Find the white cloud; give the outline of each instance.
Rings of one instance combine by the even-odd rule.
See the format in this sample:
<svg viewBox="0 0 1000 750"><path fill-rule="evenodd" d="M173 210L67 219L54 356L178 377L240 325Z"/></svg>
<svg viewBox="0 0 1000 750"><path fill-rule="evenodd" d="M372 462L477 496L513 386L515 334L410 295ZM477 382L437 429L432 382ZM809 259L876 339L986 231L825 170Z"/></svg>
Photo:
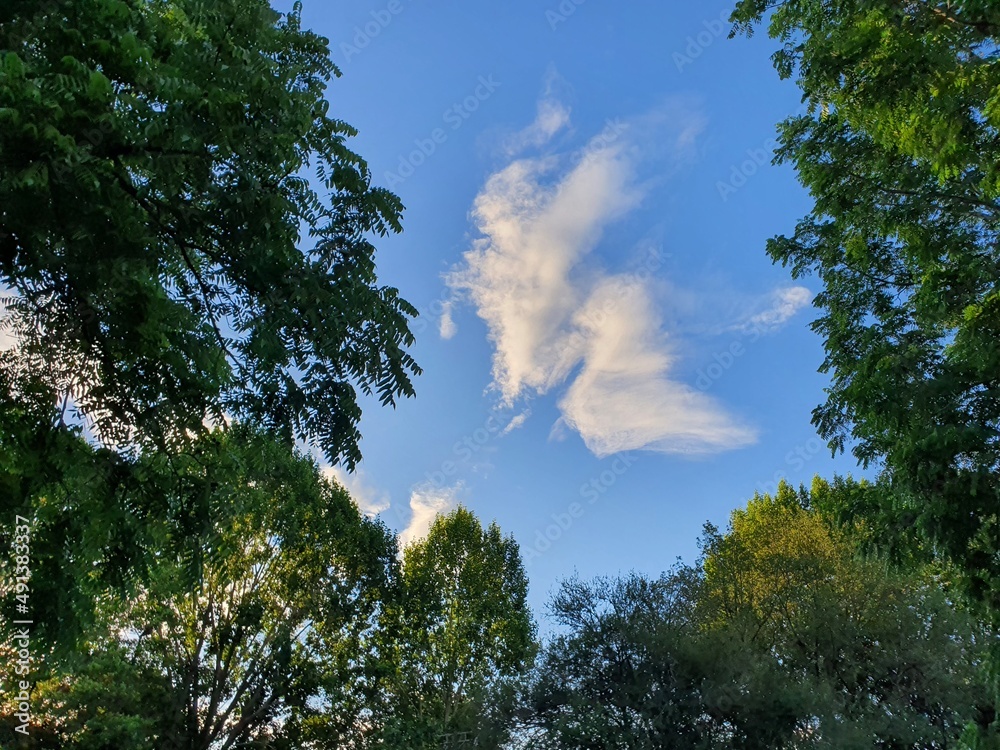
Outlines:
<svg viewBox="0 0 1000 750"><path fill-rule="evenodd" d="M582 301L581 291L571 278L570 271L596 246L606 225L636 205L642 196L632 183L633 168L620 144L609 144L601 151L592 150L552 187L542 181L559 167L557 158L517 160L490 178L476 200L472 214L483 236L465 256L465 267L448 276L450 286L467 294L487 324L496 348L493 370L494 383L507 406L527 387L543 393L564 379L580 356L566 346L565 324Z"/></svg>
<svg viewBox="0 0 1000 750"><path fill-rule="evenodd" d="M448 513L458 505L458 496L463 489L463 485L459 484L451 487L440 487L430 484L423 484L413 488L410 499L411 517L409 524L399 535L399 546L401 550L413 542L425 537L438 514Z"/></svg>
<svg viewBox="0 0 1000 750"><path fill-rule="evenodd" d="M583 262L599 242L606 227L636 207L645 194L637 175L637 165L646 154L629 132L630 125L614 123L587 145L568 168L559 156L516 160L489 178L474 204L472 215L481 236L464 256L464 263L448 277L449 286L472 301L494 344L493 383L504 405L570 383L559 402L563 423L579 432L590 450L600 456L622 450L640 449L686 454L734 448L753 442L754 433L733 419L711 398L669 378L673 360L664 338L648 275L610 275L589 267ZM634 130L644 142L655 135L657 157L677 160L690 150L701 120L679 107L668 117L664 109L637 121Z"/></svg>
<svg viewBox="0 0 1000 750"><path fill-rule="evenodd" d="M799 286L778 289L771 293L767 301L769 307L751 316L743 323L737 327L746 331L770 332L775 331L786 323L803 308L811 303L813 295L807 288Z"/></svg>
<svg viewBox="0 0 1000 750"><path fill-rule="evenodd" d="M636 277L618 276L603 280L575 319L587 336L583 368L561 401L560 406L566 424L579 432L588 448L595 454L602 457L622 451L641 449L680 454L696 454L745 446L756 440L754 431L737 423L706 394L668 378L673 360L668 342L661 333L659 317L646 284Z"/></svg>
<svg viewBox="0 0 1000 750"><path fill-rule="evenodd" d="M387 510L391 506L389 494L374 487L369 478L360 467L351 475L339 467L328 467L320 469L324 476L334 480L346 489L355 503L364 515L372 517Z"/></svg>
<svg viewBox="0 0 1000 750"><path fill-rule="evenodd" d="M561 442L565 440L567 436L567 429L565 419L561 417L555 421L550 429L548 440L551 442Z"/></svg>
<svg viewBox="0 0 1000 750"><path fill-rule="evenodd" d="M518 429L524 425L531 414L531 409L526 409L513 417L500 434L501 436L505 436L515 430Z"/></svg>
<svg viewBox="0 0 1000 750"><path fill-rule="evenodd" d="M441 337L446 340L452 339L457 332L457 327L453 320L452 311L452 303L450 301L442 303L442 311L439 322L439 333Z"/></svg>

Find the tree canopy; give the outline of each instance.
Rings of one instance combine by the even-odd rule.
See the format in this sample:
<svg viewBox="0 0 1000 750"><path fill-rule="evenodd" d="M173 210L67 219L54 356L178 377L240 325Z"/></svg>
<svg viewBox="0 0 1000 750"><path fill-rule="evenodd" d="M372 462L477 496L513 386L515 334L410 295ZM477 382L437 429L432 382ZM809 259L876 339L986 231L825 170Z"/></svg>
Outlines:
<svg viewBox="0 0 1000 750"><path fill-rule="evenodd" d="M364 518L343 488L323 478L312 460L292 453L266 435L236 428L211 432L195 444L203 448L185 467L152 467L181 474L137 543L147 552L145 574L129 581L126 596L98 596L71 653L36 661L30 675L31 747L88 750L174 748L217 750L263 744L278 748L461 747L464 741L499 749L510 738L518 682L535 655L534 625L526 601L527 584L517 545L493 524L486 528L464 507L437 519L427 537L408 546L399 561L396 541L380 522ZM14 743L18 719L5 710L0 713L0 743ZM5 645L0 680L14 682L17 660ZM76 575L92 561L73 561L69 575Z"/></svg>
<svg viewBox="0 0 1000 750"><path fill-rule="evenodd" d="M104 748L116 736L115 747L230 748L264 740L304 742L316 731L329 740L356 735L373 679L365 644L372 636L395 569L395 541L382 525L363 517L344 489L323 479L313 462L245 429L213 432L198 441L202 449L183 466L150 466L147 479L176 473L175 483L158 485L165 494L159 514L144 519L145 530L135 542L147 550L145 575L130 582L125 596L100 597L72 656L37 663L33 696L38 736L52 736L58 747ZM80 577L92 561L73 559L69 573ZM35 523L42 528L49 519L43 515ZM117 694L114 685L132 686Z"/></svg>
<svg viewBox="0 0 1000 750"><path fill-rule="evenodd" d="M1000 298L996 292L1000 276L1000 7L978 0L948 2L741 0L732 17L748 33L764 22L781 45L773 60L782 77L795 77L809 110L782 123L777 160L792 163L816 204L792 234L768 242L770 257L791 267L794 276L816 273L824 285L816 300L823 313L813 326L824 338L827 355L822 369L833 376L826 403L815 410L815 424L836 450L850 446L863 464L881 464L896 488L891 506L905 535L916 529L968 572L971 593L997 607L1000 540L996 510L1000 494Z"/></svg>
<svg viewBox="0 0 1000 750"><path fill-rule="evenodd" d="M709 525L702 540L704 557L696 567L681 566L655 580L636 575L587 583L574 578L563 584L551 606L561 631L546 647L527 694L526 747L570 749L652 748L947 748L992 721L992 696L981 668L988 646L988 633L941 588L942 581L928 571L908 572L860 555L854 541L811 505L812 493L782 485L775 496L757 496L743 509L735 511L724 534Z"/></svg>
<svg viewBox="0 0 1000 750"><path fill-rule="evenodd" d="M527 602L527 579L517 543L494 523L484 528L474 514L462 506L448 514L436 517L425 539L417 540L402 550L402 565L397 598L386 607L384 631L392 672L387 685L387 741L390 746L421 748L460 747L464 741L485 748L501 748L507 738L513 699L512 681L520 676L533 660L535 627Z"/></svg>
<svg viewBox="0 0 1000 750"><path fill-rule="evenodd" d="M386 403L412 393L411 377L420 370L405 350L412 342L407 320L417 311L376 278L372 238L401 230L399 198L372 184L368 166L346 143L356 131L328 114L325 85L338 71L330 60L327 40L300 27L299 7L282 16L264 0L155 0L12 0L0 9L0 283L11 290L18 351L0 358L2 369L15 371L91 421L108 445L166 444L225 414L317 443L331 461L359 461L357 389Z"/></svg>

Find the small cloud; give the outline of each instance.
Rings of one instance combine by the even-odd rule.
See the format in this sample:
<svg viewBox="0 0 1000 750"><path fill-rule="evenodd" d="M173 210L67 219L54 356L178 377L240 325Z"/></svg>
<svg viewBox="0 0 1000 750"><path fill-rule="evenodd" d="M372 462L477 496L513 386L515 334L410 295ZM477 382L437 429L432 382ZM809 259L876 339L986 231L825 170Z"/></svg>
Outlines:
<svg viewBox="0 0 1000 750"><path fill-rule="evenodd" d="M795 286L778 289L771 293L768 301L769 305L766 309L751 316L736 328L745 331L770 332L778 330L803 308L809 305L813 297L811 291L801 286Z"/></svg>
<svg viewBox="0 0 1000 750"><path fill-rule="evenodd" d="M452 311L452 303L450 301L442 303L442 311L439 322L439 333L442 339L449 340L457 333L457 327L453 320Z"/></svg>
<svg viewBox="0 0 1000 750"><path fill-rule="evenodd" d="M561 416L553 424L550 430L548 438L549 442L561 442L565 440L567 436L567 428L565 419Z"/></svg>
<svg viewBox="0 0 1000 750"><path fill-rule="evenodd" d="M512 418L511 420L501 432L500 435L505 436L511 432L523 426L531 414L531 409L526 409Z"/></svg>
<svg viewBox="0 0 1000 750"><path fill-rule="evenodd" d="M374 487L363 470L359 467L354 473L349 474L339 467L333 466L328 466L321 469L322 474L328 479L334 480L346 489L361 512L368 517L373 517L387 510L391 506L389 494Z"/></svg>
<svg viewBox="0 0 1000 750"><path fill-rule="evenodd" d="M538 102L536 119L532 124L515 134L509 137L504 145L504 150L508 156L514 156L529 148L537 148L549 142L555 134L570 124L570 109L560 102L552 98L546 98Z"/></svg>
<svg viewBox="0 0 1000 750"><path fill-rule="evenodd" d="M398 536L400 550L404 549L410 544L425 537L437 516L453 510L458 504L458 495L464 490L464 485L460 483L450 487L438 487L432 484L424 483L413 488L410 499L411 517L409 524Z"/></svg>

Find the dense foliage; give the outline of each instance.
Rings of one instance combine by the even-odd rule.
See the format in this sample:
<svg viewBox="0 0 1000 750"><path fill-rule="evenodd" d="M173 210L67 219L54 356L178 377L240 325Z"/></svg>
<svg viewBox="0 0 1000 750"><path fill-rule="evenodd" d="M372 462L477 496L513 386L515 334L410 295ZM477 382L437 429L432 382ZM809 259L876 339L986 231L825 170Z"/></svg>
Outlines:
<svg viewBox="0 0 1000 750"><path fill-rule="evenodd" d="M387 742L390 747L432 748L473 742L480 748L501 748L507 738L513 699L512 682L530 665L534 652L534 626L527 602L528 582L517 543L504 535L494 522L485 529L470 511L461 507L435 520L426 537L404 548L398 598L386 611L384 625L392 655L386 708Z"/></svg>
<svg viewBox="0 0 1000 750"><path fill-rule="evenodd" d="M298 10L282 17L264 0L155 0L13 0L0 6L0 284L12 290L19 354L0 358L3 370L14 368L92 422L107 445L166 445L223 413L317 442L330 460L359 461L356 387L389 403L412 392L410 377L419 370L404 348L413 342L406 320L416 310L376 280L371 237L399 230L401 205L393 194L372 186L366 162L346 146L353 128L329 116L324 87L336 70L324 39L300 28Z"/></svg>
<svg viewBox="0 0 1000 750"><path fill-rule="evenodd" d="M546 648L528 693L527 747L571 749L736 748L947 748L991 721L993 705L981 668L987 645L985 631L941 589L946 580L928 570L906 572L859 554L854 542L812 506L812 494L782 485L776 496L759 496L734 514L725 534L708 526L702 541L704 558L695 568L680 567L653 581L639 576L590 583L568 580L553 600L553 614L563 630ZM821 483L815 491L828 494L830 487Z"/></svg>
<svg viewBox="0 0 1000 750"><path fill-rule="evenodd" d="M362 643L371 636L395 566L395 542L382 525L365 519L344 490L321 479L314 462L295 455L261 435L237 428L204 436L183 463L146 466L145 480L164 493L159 515L147 518L134 543L144 546L147 573L121 597L100 597L73 658L39 662L34 679L38 737L53 736L56 747L105 747L113 735L121 747L221 748L259 741L267 737L303 737L319 723L326 734L353 732L368 683ZM81 561L68 573L85 579L88 561ZM114 697L118 685L132 686Z"/></svg>
<svg viewBox="0 0 1000 750"><path fill-rule="evenodd" d="M815 424L835 449L850 445L864 464L882 463L898 490L882 513L894 513L905 537L913 527L965 569L973 595L1000 607L1000 530L997 509L1000 498L1000 250L1000 5L979 0L949 2L741 0L732 18L747 32L765 21L782 46L773 59L782 77L795 76L809 111L782 123L778 160L793 163L816 204L791 235L772 239L767 252L798 275L817 273L824 286L816 301L824 312L814 325L826 342L825 370L833 376L826 403L815 411Z"/></svg>
<svg viewBox="0 0 1000 750"><path fill-rule="evenodd" d="M151 549L147 574L122 597L100 598L73 657L39 663L33 676L31 736L37 747L214 749L271 743L274 747L440 747L443 737L477 737L481 746L501 747L511 723L508 715L492 715L499 703L513 704L511 683L530 663L534 650L534 626L526 604L527 582L517 545L493 524L486 529L464 508L437 520L426 538L408 547L400 564L395 541L380 523L365 519L343 489L322 479L313 461L293 454L264 436L238 428L205 436L172 490L161 519L142 536ZM0 735L5 744L15 739L10 717ZM12 679L15 659L5 659L4 683Z"/></svg>

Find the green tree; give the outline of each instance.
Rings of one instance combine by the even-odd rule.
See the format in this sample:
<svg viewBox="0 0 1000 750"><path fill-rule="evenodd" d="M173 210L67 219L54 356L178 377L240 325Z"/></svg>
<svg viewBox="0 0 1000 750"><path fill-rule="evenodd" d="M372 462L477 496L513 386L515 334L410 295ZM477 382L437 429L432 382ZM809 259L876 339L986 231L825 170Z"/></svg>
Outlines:
<svg viewBox="0 0 1000 750"><path fill-rule="evenodd" d="M31 687L33 703L26 736L14 728L21 725L21 719L4 711L0 718L0 743L4 748L39 750L157 750L165 711L173 705L169 683L163 674L134 662L125 649L107 643L100 652L89 654L72 672L49 678Z"/></svg>
<svg viewBox="0 0 1000 750"><path fill-rule="evenodd" d="M750 748L882 748L895 750L955 747L974 722L988 721L992 703L980 671L987 646L985 630L957 606L931 572L910 573L861 555L852 536L831 524L811 503L811 493L781 485L776 496L758 496L733 514L725 534L709 525L702 540L704 557L696 567L681 566L653 581L637 576L591 584L568 580L551 605L561 630L548 644L527 689L527 719L521 733L525 747L564 750Z"/></svg>
<svg viewBox="0 0 1000 750"><path fill-rule="evenodd" d="M800 723L804 699L799 688L783 678L777 665L736 641L726 629L708 628L698 610L705 578L698 568L679 567L653 581L634 574L622 579L600 579L590 584L574 579L564 582L550 606L560 631L547 645L527 689L523 747L557 750L699 750L711 748L781 748Z"/></svg>
<svg viewBox="0 0 1000 750"><path fill-rule="evenodd" d="M103 750L144 747L213 750L269 741L273 747L291 747L313 742L339 747L359 731L359 723L375 691L369 647L395 566L393 536L381 525L363 517L344 489L322 479L315 464L266 437L241 428L210 433L195 443L202 450L181 461L156 454L144 466L147 481L164 495L158 514L146 517L147 528L135 542L144 550L149 572L119 597L102 597L73 659L43 660L32 677L38 736L55 736L58 747ZM71 560L71 569L79 575L87 560Z"/></svg>
<svg viewBox="0 0 1000 750"><path fill-rule="evenodd" d="M709 528L703 540L705 583L700 608L707 621L738 645L778 661L784 679L796 683L807 698L800 716L799 732L809 730L814 747L944 748L953 746L969 724L989 716L992 702L982 671L988 644L987 630L956 605L947 577L932 567L911 571L896 569L878 557L862 557L853 538L831 525L813 505L814 493L781 484L775 496L755 496L745 509L735 510L725 535ZM818 481L813 488L827 504L837 488Z"/></svg>
<svg viewBox="0 0 1000 750"><path fill-rule="evenodd" d="M384 711L385 742L391 747L430 748L476 746L486 748L502 748L511 721L506 710L513 707L512 681L529 666L534 654L534 625L526 601L528 584L517 543L492 522L485 530L472 512L462 507L436 518L426 537L404 548L397 598L387 608L383 624L388 665Z"/></svg>
<svg viewBox="0 0 1000 750"><path fill-rule="evenodd" d="M282 434L316 441L331 461L359 461L357 389L386 403L412 393L410 377L420 371L405 350L413 341L407 324L415 309L377 281L372 238L401 230L399 198L371 185L370 169L346 144L356 131L329 115L324 89L336 70L325 39L300 27L299 6L282 16L264 0L9 0L0 6L0 286L14 290L12 324L21 346L0 358L0 369L15 372L62 406L47 422L62 422L68 405L93 422L106 445L167 444L201 428L205 416L231 415Z"/></svg>
<svg viewBox="0 0 1000 750"><path fill-rule="evenodd" d="M1000 481L1000 254L1000 6L988 0L927 1L871 0L740 0L732 18L748 34L768 16L770 34L782 43L773 60L782 77L796 77L809 111L782 123L777 161L793 163L816 204L791 235L774 238L767 247L772 258L790 266L795 277L816 272L824 286L816 301L823 313L813 326L824 337L827 355L822 369L833 376L826 403L815 410L815 424L836 450L850 445L864 465L883 463L895 490L881 514L908 520L898 528L907 535L912 525L967 572L971 594L1000 610Z"/></svg>

